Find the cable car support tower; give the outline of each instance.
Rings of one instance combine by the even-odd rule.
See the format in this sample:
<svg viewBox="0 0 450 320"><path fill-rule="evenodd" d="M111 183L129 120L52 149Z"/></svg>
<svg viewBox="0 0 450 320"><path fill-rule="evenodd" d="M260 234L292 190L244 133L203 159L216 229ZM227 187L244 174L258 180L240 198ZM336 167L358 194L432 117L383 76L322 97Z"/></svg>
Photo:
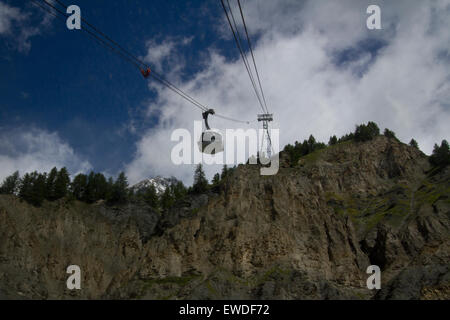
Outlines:
<svg viewBox="0 0 450 320"><path fill-rule="evenodd" d="M265 141L266 149L266 156L270 159L273 148L269 128L269 122L273 121L273 114L269 112L261 82L252 47L246 22L244 16L240 0L237 0L240 15L242 20L242 24L244 29L248 47L248 49L251 55L251 59L253 63L253 69L247 58L244 46L239 29L234 16L232 7L230 4L230 0L220 0L235 41L250 79L257 98L263 113L257 115L257 121L263 123L263 133L259 152L259 156L262 156L263 147ZM254 68L256 76L252 73Z"/></svg>
<svg viewBox="0 0 450 320"><path fill-rule="evenodd" d="M264 140L266 143L266 153L268 158L270 159L272 150L272 144L270 135L269 131L269 127L268 123L272 121L273 121L273 114L266 113L264 114L258 114L257 118L259 123L260 122L262 121L263 125L263 133L261 141L260 156L262 156L262 152L264 144Z"/></svg>

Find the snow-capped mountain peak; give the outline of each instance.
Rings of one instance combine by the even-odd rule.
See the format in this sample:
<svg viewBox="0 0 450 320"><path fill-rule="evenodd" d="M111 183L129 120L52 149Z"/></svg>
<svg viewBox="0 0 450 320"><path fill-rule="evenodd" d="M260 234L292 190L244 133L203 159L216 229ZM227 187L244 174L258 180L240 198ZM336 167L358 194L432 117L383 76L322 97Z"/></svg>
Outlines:
<svg viewBox="0 0 450 320"><path fill-rule="evenodd" d="M155 187L157 194L162 194L176 179L172 177L170 178L164 178L160 176L155 176L157 177L145 179L137 183L130 188L136 193L140 193L138 192L143 191L152 185Z"/></svg>

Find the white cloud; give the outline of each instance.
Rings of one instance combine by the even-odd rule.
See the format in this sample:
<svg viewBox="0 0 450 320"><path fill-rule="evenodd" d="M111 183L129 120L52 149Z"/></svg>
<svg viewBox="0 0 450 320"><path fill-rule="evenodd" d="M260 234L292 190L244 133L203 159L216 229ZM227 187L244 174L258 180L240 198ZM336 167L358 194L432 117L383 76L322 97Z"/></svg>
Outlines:
<svg viewBox="0 0 450 320"><path fill-rule="evenodd" d="M280 146L307 138L311 133L319 140L327 142L331 134L342 135L354 130L354 125L372 120L377 122L382 130L387 127L395 131L398 137L406 143L414 136L423 151L430 154L434 143L450 137L450 106L450 1L378 1L382 11L382 31L369 31L366 27L366 11L369 1L285 1L246 1L244 10L253 40L255 53L270 111L274 112L274 125L280 127ZM191 184L192 166L174 166L169 160L171 148L176 144L170 141L170 134L176 128L192 129L193 121L202 119L200 112L171 91L151 84L159 93L158 100L149 105L149 110L159 110L160 125L144 133L137 145L137 152L134 159L126 168L132 182L156 174L175 175ZM242 61L229 61L212 49L204 68L189 81L177 82L178 86L201 102L213 108L218 112L242 119L255 119L259 109ZM350 49L360 50L362 54L341 65L335 64L339 52ZM364 46L380 39L385 44L376 56ZM218 118L211 118L212 125L221 129L238 126ZM207 171L210 178L217 167L208 167ZM354 70L364 70L360 74Z"/></svg>
<svg viewBox="0 0 450 320"><path fill-rule="evenodd" d="M0 129L0 181L7 176L17 170L22 174L33 171L46 172L50 171L53 167L61 168L66 166L72 175L82 172L86 172L92 168L91 164L76 154L71 146L61 140L57 133L51 133L40 129L34 128L24 130L23 128L13 129Z"/></svg>
<svg viewBox="0 0 450 320"><path fill-rule="evenodd" d="M0 3L0 35L4 35L9 34L12 32L12 25L14 21L19 21L23 20L23 18L19 9L11 7L1 2Z"/></svg>
<svg viewBox="0 0 450 320"><path fill-rule="evenodd" d="M6 3L0 2L0 36L5 37L14 44L14 48L21 52L27 53L31 47L30 39L34 36L41 34L42 29L48 27L54 18L52 15L34 6L27 7L27 9L18 9L20 8L10 6ZM37 12L39 16L39 23L31 22L31 19Z"/></svg>
<svg viewBox="0 0 450 320"><path fill-rule="evenodd" d="M173 50L175 44L174 42L169 40L159 44L152 40L147 41L147 54L145 58L145 62L153 63L158 69L162 69L162 64L165 59L170 56L170 55Z"/></svg>
<svg viewBox="0 0 450 320"><path fill-rule="evenodd" d="M147 41L146 44L147 50L147 54L143 59L159 72L169 72L173 75L176 75L178 71L184 67L184 60L182 56L177 53L177 49L183 46L189 45L193 39L193 37L186 37L182 38L171 38L165 39L161 43L153 39Z"/></svg>

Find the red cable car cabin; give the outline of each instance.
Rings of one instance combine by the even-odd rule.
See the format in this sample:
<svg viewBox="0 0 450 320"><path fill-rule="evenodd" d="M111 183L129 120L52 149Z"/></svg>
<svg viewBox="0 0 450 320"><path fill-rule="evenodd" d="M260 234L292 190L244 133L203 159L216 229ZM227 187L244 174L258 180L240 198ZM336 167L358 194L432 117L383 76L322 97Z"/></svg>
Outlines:
<svg viewBox="0 0 450 320"><path fill-rule="evenodd" d="M140 69L141 73L142 74L144 78L148 78L148 75L149 77L151 71L149 67L145 70L144 69Z"/></svg>

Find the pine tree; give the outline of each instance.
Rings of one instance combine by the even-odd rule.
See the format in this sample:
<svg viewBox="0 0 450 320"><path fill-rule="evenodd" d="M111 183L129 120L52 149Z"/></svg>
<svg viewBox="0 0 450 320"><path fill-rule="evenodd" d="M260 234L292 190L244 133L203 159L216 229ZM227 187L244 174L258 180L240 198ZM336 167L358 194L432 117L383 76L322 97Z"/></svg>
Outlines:
<svg viewBox="0 0 450 320"><path fill-rule="evenodd" d="M409 143L410 146L415 148L418 149L419 149L419 147L418 143L415 139L411 139L411 141Z"/></svg>
<svg viewBox="0 0 450 320"><path fill-rule="evenodd" d="M35 206L40 206L45 199L46 191L46 178L47 180L46 174L40 174L36 171L30 174L27 173L22 180L21 189L20 187L19 195L22 199Z"/></svg>
<svg viewBox="0 0 450 320"><path fill-rule="evenodd" d="M83 201L87 203L94 203L96 200L96 192L95 177L95 173L91 171L88 176L87 179L86 189L84 194Z"/></svg>
<svg viewBox="0 0 450 320"><path fill-rule="evenodd" d="M385 128L384 132L384 136L386 136L386 137L391 139L395 139L397 140L395 133L387 128Z"/></svg>
<svg viewBox="0 0 450 320"><path fill-rule="evenodd" d="M216 186L219 185L220 181L220 174L218 173L216 173L213 178L212 181L212 185Z"/></svg>
<svg viewBox="0 0 450 320"><path fill-rule="evenodd" d="M50 172L47 177L46 184L46 199L50 201L52 201L56 199L55 192L55 185L58 174L58 171L56 167L54 167Z"/></svg>
<svg viewBox="0 0 450 320"><path fill-rule="evenodd" d="M224 164L222 169L221 176L221 180L225 179L228 173L228 168L226 164ZM258 153L258 160L259 158L259 151Z"/></svg>
<svg viewBox="0 0 450 320"><path fill-rule="evenodd" d="M112 177L109 177L107 181L106 193L105 200L109 201L113 198L112 197L114 186L114 181Z"/></svg>
<svg viewBox="0 0 450 320"><path fill-rule="evenodd" d="M367 125L368 131L369 129L369 133L371 137L372 138L373 138L380 135L380 130L378 126L375 122L369 121Z"/></svg>
<svg viewBox="0 0 450 320"><path fill-rule="evenodd" d="M46 173L42 174L35 172L35 177L32 190L32 196L30 200L30 203L36 206L41 206L45 198L46 192Z"/></svg>
<svg viewBox="0 0 450 320"><path fill-rule="evenodd" d="M161 196L160 202L162 207L164 211L165 210L169 209L173 204L174 203L174 199L172 194L170 190L170 188L166 188Z"/></svg>
<svg viewBox="0 0 450 320"><path fill-rule="evenodd" d="M429 161L433 166L438 167L444 167L450 164L450 148L448 143L446 140L442 140L441 144L439 147L436 143L434 146L433 152L429 159Z"/></svg>
<svg viewBox="0 0 450 320"><path fill-rule="evenodd" d="M111 193L110 203L121 204L125 204L128 200L128 183L127 178L124 172L121 172L115 182L112 189L112 195Z"/></svg>
<svg viewBox="0 0 450 320"><path fill-rule="evenodd" d="M69 174L66 168L64 166L58 173L55 182L54 192L54 196L55 200L62 198L66 196L68 192L68 188L70 183L70 179Z"/></svg>
<svg viewBox="0 0 450 320"><path fill-rule="evenodd" d="M18 170L11 175L5 178L0 188L0 194L15 194L18 192L20 185L20 176Z"/></svg>
<svg viewBox="0 0 450 320"><path fill-rule="evenodd" d="M193 192L198 194L206 191L208 187L208 181L203 170L202 164L198 164L195 170L194 177Z"/></svg>
<svg viewBox="0 0 450 320"><path fill-rule="evenodd" d="M19 197L25 200L26 201L30 198L33 184L33 181L30 174L28 173L26 173L21 180L21 183L19 189Z"/></svg>
<svg viewBox="0 0 450 320"><path fill-rule="evenodd" d="M307 153L313 152L314 150L314 148L316 144L316 140L312 134L311 134L308 139L307 144L307 151L308 149Z"/></svg>
<svg viewBox="0 0 450 320"><path fill-rule="evenodd" d="M365 141L370 140L370 137L367 128L364 124L362 124L356 127L354 135L355 135L355 140L358 141Z"/></svg>
<svg viewBox="0 0 450 320"><path fill-rule="evenodd" d="M82 200L85 198L85 194L87 186L87 176L84 174L78 174L73 180L71 184L71 190L74 197L78 200Z"/></svg>
<svg viewBox="0 0 450 320"><path fill-rule="evenodd" d="M336 136L337 135L334 135L330 137L328 144L330 146L337 144L338 140Z"/></svg>
<svg viewBox="0 0 450 320"><path fill-rule="evenodd" d="M355 139L356 141L354 133L344 134L341 138L339 138L338 142L342 142L349 141Z"/></svg>
<svg viewBox="0 0 450 320"><path fill-rule="evenodd" d="M288 153L290 160L291 165L295 165L301 157L320 149L326 148L326 144L321 142L317 142L313 135L310 135L308 139L303 141L303 144L296 141L294 146L290 145L290 144L285 147L284 151ZM332 136L329 141L333 141Z"/></svg>
<svg viewBox="0 0 450 320"><path fill-rule="evenodd" d="M96 201L103 199L104 200L106 199L108 191L108 185L107 181L105 177L102 173L96 173L94 177L95 200Z"/></svg>
<svg viewBox="0 0 450 320"><path fill-rule="evenodd" d="M379 135L380 130L377 124L373 122L369 121L367 125L362 124L356 127L354 134L355 141L359 141L361 142L368 141Z"/></svg>
<svg viewBox="0 0 450 320"><path fill-rule="evenodd" d="M175 181L177 182L172 182L170 186L171 192L172 193L175 200L176 201L181 199L185 197L187 193L187 190L183 183L180 181Z"/></svg>
<svg viewBox="0 0 450 320"><path fill-rule="evenodd" d="M149 185L151 186L147 187L145 191L144 190L143 198L146 203L153 208L159 208L159 199L157 194L156 189L154 185Z"/></svg>

